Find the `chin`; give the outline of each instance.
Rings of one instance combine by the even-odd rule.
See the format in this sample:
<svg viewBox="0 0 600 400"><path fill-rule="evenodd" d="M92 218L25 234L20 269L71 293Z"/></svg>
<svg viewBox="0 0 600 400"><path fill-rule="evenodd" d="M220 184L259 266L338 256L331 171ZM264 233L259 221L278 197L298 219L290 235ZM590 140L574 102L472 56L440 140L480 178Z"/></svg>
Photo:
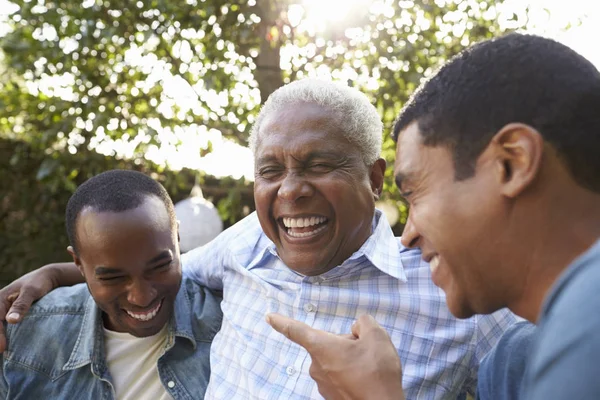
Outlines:
<svg viewBox="0 0 600 400"><path fill-rule="evenodd" d="M448 307L453 316L459 319L465 319L469 318L478 313L465 301L461 301L456 299L451 299L448 295L447 300Z"/></svg>

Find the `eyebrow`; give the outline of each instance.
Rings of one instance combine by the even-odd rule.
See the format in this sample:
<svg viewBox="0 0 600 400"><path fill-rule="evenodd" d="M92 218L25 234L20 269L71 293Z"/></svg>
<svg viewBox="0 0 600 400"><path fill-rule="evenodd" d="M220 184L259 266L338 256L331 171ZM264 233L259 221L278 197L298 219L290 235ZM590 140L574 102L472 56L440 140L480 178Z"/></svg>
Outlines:
<svg viewBox="0 0 600 400"><path fill-rule="evenodd" d="M258 159L257 158L256 165L260 165L268 163L277 161L277 158L273 155L266 155L268 156L263 156Z"/></svg>
<svg viewBox="0 0 600 400"><path fill-rule="evenodd" d="M123 273L122 269L102 266L97 266L94 271L97 276L103 275L107 275ZM172 258L172 254L171 250L165 250L154 257L145 264L149 265L153 264L163 259Z"/></svg>
<svg viewBox="0 0 600 400"><path fill-rule="evenodd" d="M307 162L311 161L315 159L324 158L340 160L344 160L349 159L347 155L332 151L314 151L302 155L302 162ZM258 165L265 164L271 162L277 162L278 160L276 156L272 155L267 155L258 159L256 163Z"/></svg>

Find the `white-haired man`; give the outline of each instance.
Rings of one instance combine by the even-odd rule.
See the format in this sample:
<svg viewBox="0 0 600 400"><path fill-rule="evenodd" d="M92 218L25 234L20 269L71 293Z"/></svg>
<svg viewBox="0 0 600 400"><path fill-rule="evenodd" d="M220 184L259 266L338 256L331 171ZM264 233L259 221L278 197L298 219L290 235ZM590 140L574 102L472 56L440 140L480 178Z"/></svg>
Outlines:
<svg viewBox="0 0 600 400"><path fill-rule="evenodd" d="M251 134L250 141L255 157L255 193L256 212L228 229L212 242L184 255L184 273L205 286L224 290L222 330L215 337L211 351L211 378L206 398L312 399L320 397L316 384L309 375L310 357L304 349L274 331L264 320L266 313L278 312L302 321L312 327L335 333L346 333L359 315L370 314L386 328L403 362L403 383L408 398L430 399L453 398L474 388L479 361L516 317L507 312L457 321L448 311L443 293L431 283L429 266L421 260L420 251L404 248L374 204L383 187L385 163L380 157L382 126L378 113L363 94L346 86L324 81L307 79L288 84L272 94L263 107ZM5 290L0 293L0 303L13 291ZM35 279L50 279L42 270Z"/></svg>

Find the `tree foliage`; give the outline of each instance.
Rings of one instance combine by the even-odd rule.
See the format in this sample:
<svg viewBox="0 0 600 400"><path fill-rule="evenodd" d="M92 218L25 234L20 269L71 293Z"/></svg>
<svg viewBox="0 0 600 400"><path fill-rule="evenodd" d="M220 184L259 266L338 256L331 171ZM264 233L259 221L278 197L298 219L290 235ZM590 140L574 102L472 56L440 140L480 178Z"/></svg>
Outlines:
<svg viewBox="0 0 600 400"><path fill-rule="evenodd" d="M14 1L18 8L6 21L8 33L0 39L2 74L0 78L0 136L23 143L40 156L33 174L37 180L72 192L80 180L128 159L137 166L147 165L146 155L166 144L177 144L187 135L217 130L226 138L245 145L250 127L262 102L282 84L307 76L324 76L346 81L367 94L380 112L386 127L383 155L390 164L394 156L394 146L389 137L391 123L412 91L441 63L467 45L501 33L501 17L517 26L524 24L523 13L512 15L501 14L498 3L473 0L368 0L336 1L338 9L318 9L328 4L328 0L318 2L283 0L184 0L175 2L163 0L85 0L81 2L62 0ZM220 213L233 221L242 215L243 202L225 198L219 205ZM392 185L391 171L388 167L383 195L407 214ZM328 23L311 23L311 17L320 13L342 13L346 18ZM115 161L89 166L98 151ZM167 170L154 164L150 170L163 174ZM14 153L10 165L19 165L19 153ZM241 180L235 187L245 191L249 184ZM199 158L211 150L208 146L198 152ZM119 154L117 144L127 149Z"/></svg>

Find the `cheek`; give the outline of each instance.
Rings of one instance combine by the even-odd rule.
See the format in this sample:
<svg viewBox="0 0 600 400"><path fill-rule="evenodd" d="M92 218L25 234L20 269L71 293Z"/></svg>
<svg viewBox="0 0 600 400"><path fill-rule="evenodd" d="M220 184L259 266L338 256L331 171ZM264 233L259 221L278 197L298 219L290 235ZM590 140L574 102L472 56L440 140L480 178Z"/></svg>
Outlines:
<svg viewBox="0 0 600 400"><path fill-rule="evenodd" d="M269 210L277 194L277 184L272 183L257 181L254 186L254 198L255 204L257 211L261 212L262 210L266 211Z"/></svg>

